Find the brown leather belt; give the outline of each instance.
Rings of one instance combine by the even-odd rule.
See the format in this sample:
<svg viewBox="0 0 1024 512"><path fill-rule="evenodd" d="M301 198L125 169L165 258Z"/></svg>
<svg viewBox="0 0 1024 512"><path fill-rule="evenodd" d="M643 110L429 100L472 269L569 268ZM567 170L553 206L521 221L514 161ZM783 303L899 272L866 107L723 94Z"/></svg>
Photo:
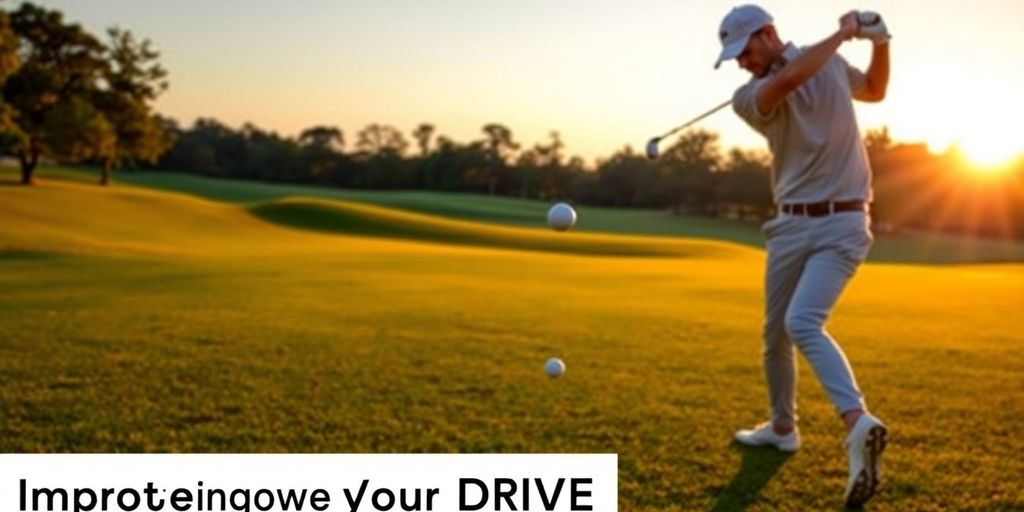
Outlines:
<svg viewBox="0 0 1024 512"><path fill-rule="evenodd" d="M861 200L852 200L848 201L825 202L815 203L787 204L781 205L780 209L784 214L818 217L840 212L853 211L863 211L867 208L865 202Z"/></svg>

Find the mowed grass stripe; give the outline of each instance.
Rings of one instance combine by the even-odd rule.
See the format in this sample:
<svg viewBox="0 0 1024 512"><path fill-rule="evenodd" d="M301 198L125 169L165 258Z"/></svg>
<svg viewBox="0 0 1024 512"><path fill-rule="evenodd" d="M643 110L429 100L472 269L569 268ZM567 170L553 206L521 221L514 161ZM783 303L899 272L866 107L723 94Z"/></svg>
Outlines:
<svg viewBox="0 0 1024 512"><path fill-rule="evenodd" d="M292 227L334 233L417 240L427 242L567 253L599 256L649 256L700 257L725 256L738 250L725 244L698 240L674 240L649 237L591 234L570 232L556 233L545 230L515 228L456 220L356 203L299 198L287 198L250 207L249 211L261 218Z"/></svg>
<svg viewBox="0 0 1024 512"><path fill-rule="evenodd" d="M182 173L145 171L118 173L117 180L120 185L128 184L162 190L182 192L216 201L251 205L291 197L299 197L356 202L432 215L522 227L544 228L545 212L550 203L543 201L460 193L448 193L425 191L381 191L342 189L318 186L277 184L213 178ZM761 250L765 241L756 223L741 222L687 215L676 216L664 210L614 208L577 206L580 217L575 232L694 238L731 242ZM925 232L911 232L892 234L877 232L875 243L868 261L885 263L938 264L1024 262L1024 241L971 237ZM96 171L53 167L40 169L41 177L95 183ZM17 176L16 169L0 167L0 175L11 181Z"/></svg>
<svg viewBox="0 0 1024 512"><path fill-rule="evenodd" d="M0 249L11 251L53 251L65 253L106 248L115 253L162 254L234 254L253 251L326 250L364 243L365 236L384 241L399 240L489 248L540 251L592 256L671 257L733 257L757 252L724 242L586 233L556 233L548 229L528 229L449 219L357 203L301 198L288 198L250 206L213 202L185 195L133 187L102 188L80 183L53 181L32 188L12 187L3 191L6 223L0 224ZM313 232L345 236L323 236Z"/></svg>

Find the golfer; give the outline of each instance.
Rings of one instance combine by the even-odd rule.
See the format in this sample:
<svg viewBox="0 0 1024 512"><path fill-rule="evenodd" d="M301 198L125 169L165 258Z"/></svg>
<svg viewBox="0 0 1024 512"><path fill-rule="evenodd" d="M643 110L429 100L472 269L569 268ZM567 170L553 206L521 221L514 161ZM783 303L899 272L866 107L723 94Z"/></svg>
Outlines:
<svg viewBox="0 0 1024 512"><path fill-rule="evenodd" d="M753 77L735 92L732 106L739 116L767 139L772 155L772 187L779 214L762 226L768 243L765 283L764 360L771 414L769 421L753 429L736 432L736 440L746 445L769 445L790 453L800 447L796 408L796 376L795 347L806 357L846 426L845 448L849 459L849 478L844 497L847 506L860 506L874 495L880 482L880 457L885 447L887 431L882 422L870 414L845 355L823 326L844 288L872 246L868 205L872 197L870 168L855 117L852 100L876 102L885 98L889 74L889 34L881 18L873 14L852 12L840 17L838 31L813 46L799 48L780 39L770 15L760 7L745 4L730 11L721 24L719 35L723 48L715 67L732 58ZM836 51L842 44L856 36L875 43L867 73L854 69Z"/></svg>

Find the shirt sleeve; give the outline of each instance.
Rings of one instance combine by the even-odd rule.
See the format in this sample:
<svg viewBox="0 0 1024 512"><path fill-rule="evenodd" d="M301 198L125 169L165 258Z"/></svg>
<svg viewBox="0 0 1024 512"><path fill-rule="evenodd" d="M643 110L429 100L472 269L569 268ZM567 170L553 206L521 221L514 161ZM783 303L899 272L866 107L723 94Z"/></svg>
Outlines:
<svg viewBox="0 0 1024 512"><path fill-rule="evenodd" d="M764 82L764 79L755 79L747 83L736 90L733 96L733 109L746 123L756 130L763 133L769 123L776 115L779 109L778 105L767 115L762 114L758 109L756 100L757 92Z"/></svg>
<svg viewBox="0 0 1024 512"><path fill-rule="evenodd" d="M845 72L848 82L850 88L851 96L856 96L859 92L863 91L867 84L865 74L860 70L852 66L840 55L836 54L841 66Z"/></svg>

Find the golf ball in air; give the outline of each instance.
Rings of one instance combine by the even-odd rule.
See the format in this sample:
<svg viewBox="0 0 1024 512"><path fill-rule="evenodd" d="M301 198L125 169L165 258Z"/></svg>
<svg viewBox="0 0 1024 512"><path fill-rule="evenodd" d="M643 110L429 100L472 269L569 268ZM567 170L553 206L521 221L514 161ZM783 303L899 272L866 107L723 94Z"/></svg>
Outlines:
<svg viewBox="0 0 1024 512"><path fill-rule="evenodd" d="M561 359L557 358L550 358L545 365L545 371L548 376L552 378L556 378L561 376L565 371L566 365Z"/></svg>
<svg viewBox="0 0 1024 512"><path fill-rule="evenodd" d="M555 204L548 210L547 219L549 226L558 231L564 231L572 228L575 224L577 219L577 215L574 209L568 203L560 202Z"/></svg>

